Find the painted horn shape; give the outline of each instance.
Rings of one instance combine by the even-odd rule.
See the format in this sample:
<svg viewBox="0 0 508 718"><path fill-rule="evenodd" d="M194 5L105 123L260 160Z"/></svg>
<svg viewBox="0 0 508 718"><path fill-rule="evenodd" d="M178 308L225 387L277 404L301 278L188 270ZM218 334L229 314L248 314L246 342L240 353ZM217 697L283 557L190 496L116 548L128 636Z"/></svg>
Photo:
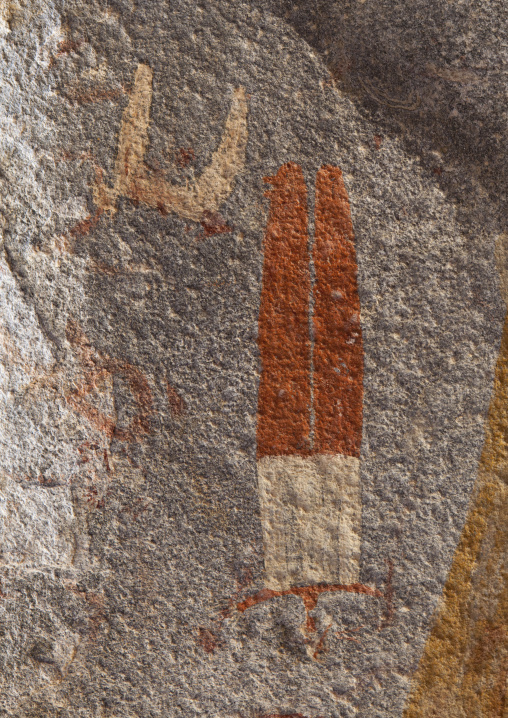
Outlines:
<svg viewBox="0 0 508 718"><path fill-rule="evenodd" d="M144 157L149 144L148 133L152 95L153 72L148 65L140 64L136 70L133 89L122 119L115 165L115 181L113 187L109 187L100 180L94 190L94 199L99 211L115 212L118 197L123 196L166 213L172 212L185 219L200 221L205 214L216 212L231 193L235 179L245 165L245 153L248 135L247 124L248 108L244 89L240 87L234 91L231 107L220 144L213 154L211 161L194 184L187 186L173 185L163 178L150 176L144 163Z"/></svg>

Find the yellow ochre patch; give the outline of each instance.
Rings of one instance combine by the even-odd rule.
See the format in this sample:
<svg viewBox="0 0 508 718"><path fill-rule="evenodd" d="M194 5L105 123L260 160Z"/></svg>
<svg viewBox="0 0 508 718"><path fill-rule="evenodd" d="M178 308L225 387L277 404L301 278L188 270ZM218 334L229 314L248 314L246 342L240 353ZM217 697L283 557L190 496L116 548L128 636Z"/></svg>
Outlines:
<svg viewBox="0 0 508 718"><path fill-rule="evenodd" d="M413 682L413 687L403 718L470 718L506 718L508 714L507 688L508 666L508 360L508 318L507 314L495 374L494 390L487 422L485 442L480 462L479 472L468 515L436 615L435 622ZM508 299L508 235L503 235L495 251L504 301Z"/></svg>

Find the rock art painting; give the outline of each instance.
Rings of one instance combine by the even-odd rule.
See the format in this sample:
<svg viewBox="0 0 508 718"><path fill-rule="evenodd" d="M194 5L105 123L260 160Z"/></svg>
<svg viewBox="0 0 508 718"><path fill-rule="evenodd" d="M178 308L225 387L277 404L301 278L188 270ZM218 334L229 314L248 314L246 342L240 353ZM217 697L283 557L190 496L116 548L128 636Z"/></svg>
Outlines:
<svg viewBox="0 0 508 718"><path fill-rule="evenodd" d="M209 164L193 186L180 187L169 184L163 177L150 175L143 159L149 143L148 135L152 97L153 72L148 65L140 64L135 73L133 90L127 107L124 112L118 143L118 150L115 166L115 180L112 188L102 182L100 169L98 183L93 193L99 211L115 212L117 197L124 196L136 202L141 202L163 213L174 212L184 218L199 221L208 215L216 213L221 205L230 194L235 177L244 165L247 139L247 102L244 89L240 87L234 91L233 101L226 123L223 137Z"/></svg>
<svg viewBox="0 0 508 718"><path fill-rule="evenodd" d="M0 716L13 718L507 718L507 612L508 332L506 325L508 246L500 209L480 181L487 169L460 170L457 145L472 146L482 124L467 106L498 83L499 66L483 53L501 32L499 22L473 32L488 3L437 3L382 4L221 0L110 0L17 0L0 4ZM428 42L429 59L411 51L420 31L412 18L440 7L432 25L452 43ZM413 135L426 119L455 127L470 117L454 143L427 132L421 153ZM490 162L503 143L502 123L492 120L492 153L479 158ZM399 83L400 55L399 39L415 68ZM307 44L330 17L321 47ZM381 34L394 45L384 56L379 49Z"/></svg>
<svg viewBox="0 0 508 718"><path fill-rule="evenodd" d="M275 176L264 179L274 188L269 191L270 209L264 244L264 267L259 322L259 341L262 370L259 389L257 443L258 474L265 553L265 581L268 589L285 590L293 586L323 583L356 584L359 580L361 517L360 455L362 427L363 373L363 352L354 239L348 199L340 169L332 166L322 166L316 176L315 231L312 255L309 251L307 190L301 167L289 162ZM311 283L311 263L315 273L315 282Z"/></svg>

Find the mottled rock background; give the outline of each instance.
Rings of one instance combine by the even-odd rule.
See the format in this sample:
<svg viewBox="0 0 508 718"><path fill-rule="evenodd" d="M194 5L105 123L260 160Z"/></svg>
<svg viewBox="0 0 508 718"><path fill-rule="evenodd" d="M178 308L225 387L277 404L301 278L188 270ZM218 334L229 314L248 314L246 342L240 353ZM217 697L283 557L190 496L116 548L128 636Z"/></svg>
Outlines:
<svg viewBox="0 0 508 718"><path fill-rule="evenodd" d="M504 312L494 260L494 242L506 228L506 11L503 2L231 2L4 1L0 8L0 207L3 238L0 271L0 471L0 663L0 714L21 717L261 716L298 713L307 717L400 716L466 514L477 470ZM362 462L363 503L361 580L381 590L385 598L335 593L322 595L315 612L316 639L303 632L304 607L296 596L264 602L241 614L235 603L263 587L263 555L255 463L258 357L256 335L267 206L263 178L290 160L303 166L311 200L316 172L324 162L341 166L350 198L356 240L365 355L365 393ZM218 145L236 86L245 86L249 103L247 161L220 213L226 232L119 198L117 214L97 216L92 193L100 170L111 184L122 117L138 64L149 64L154 76L147 166L181 185L200 174ZM89 381L85 412L74 392ZM108 416L116 432L96 421ZM313 642L328 629L323 645Z"/></svg>

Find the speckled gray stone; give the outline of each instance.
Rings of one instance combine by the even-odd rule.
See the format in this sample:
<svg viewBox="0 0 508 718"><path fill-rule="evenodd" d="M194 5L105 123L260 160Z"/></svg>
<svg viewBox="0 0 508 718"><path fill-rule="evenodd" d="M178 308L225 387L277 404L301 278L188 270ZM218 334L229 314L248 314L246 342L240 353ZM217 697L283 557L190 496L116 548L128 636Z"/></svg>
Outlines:
<svg viewBox="0 0 508 718"><path fill-rule="evenodd" d="M226 718L271 715L400 717L463 524L479 460L504 313L494 261L494 244L503 228L505 120L501 74L502 4L408 3L320 3L313 10L280 4L175 0L94 2L27 0L2 4L0 75L0 206L3 240L0 261L0 581L0 716L72 718ZM320 636L328 628L323 650L309 650L303 603L290 595L238 612L235 603L263 588L263 550L256 473L256 421L259 368L257 325L268 201L263 179L291 160L303 167L312 208L316 171L325 163L341 166L349 195L356 240L365 362L364 420L361 459L363 499L361 581L377 588L385 598L348 593L322 594L313 615ZM112 187L121 121L139 64L153 68L153 97L146 164L180 185L200 175L220 142L235 87L246 88L248 139L244 166L219 214L229 231L208 235L202 224L119 197L117 213L97 215L93 191L99 172ZM416 86L408 75L400 87L385 67L419 65L424 50L418 26L437 39ZM85 401L101 416L115 416L116 434L99 429L73 398L93 364L96 371ZM152 398L145 431L125 441L140 404L133 382L143 376ZM68 326L79 326L81 346L74 342ZM340 57L356 62L339 75ZM479 54L474 68L459 57Z"/></svg>

